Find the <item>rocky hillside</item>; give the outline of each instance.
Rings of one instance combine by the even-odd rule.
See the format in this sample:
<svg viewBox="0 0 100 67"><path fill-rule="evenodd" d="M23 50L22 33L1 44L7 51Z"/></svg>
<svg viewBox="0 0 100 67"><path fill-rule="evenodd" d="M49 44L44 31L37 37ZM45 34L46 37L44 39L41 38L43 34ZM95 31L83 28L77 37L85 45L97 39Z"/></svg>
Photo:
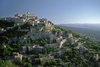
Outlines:
<svg viewBox="0 0 100 67"><path fill-rule="evenodd" d="M14 26L14 22L9 22L0 20L0 24L2 24L2 26L0 28L0 64L1 66L6 67L7 65L10 67L30 67L34 66L35 67L71 67L96 67L100 65L100 59L99 57L100 53L99 48L100 50L100 43L92 41L88 38L83 37L79 34L75 34L77 33L73 32L70 30L69 31L58 26L56 27L54 27L54 24L50 21L44 22L41 20L39 20L40 22L36 24L29 24L29 22L25 22L24 24L20 25L18 25ZM6 24L9 24L8 27ZM5 24L3 24L4 21Z"/></svg>

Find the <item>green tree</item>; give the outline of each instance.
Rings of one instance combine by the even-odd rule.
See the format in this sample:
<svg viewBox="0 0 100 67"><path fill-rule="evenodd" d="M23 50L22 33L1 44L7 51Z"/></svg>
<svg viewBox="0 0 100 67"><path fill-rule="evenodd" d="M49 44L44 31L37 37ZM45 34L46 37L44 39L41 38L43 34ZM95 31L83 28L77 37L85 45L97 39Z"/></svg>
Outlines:
<svg viewBox="0 0 100 67"><path fill-rule="evenodd" d="M59 57L58 62L59 63L63 62L62 61Z"/></svg>
<svg viewBox="0 0 100 67"><path fill-rule="evenodd" d="M7 44L5 49L5 47L0 50L1 51L0 54L1 57L6 57L6 56L11 54L11 52L13 49L8 45Z"/></svg>
<svg viewBox="0 0 100 67"><path fill-rule="evenodd" d="M57 61L53 60L51 62L52 65L56 65L57 63Z"/></svg>
<svg viewBox="0 0 100 67"><path fill-rule="evenodd" d="M26 62L25 67L32 67L32 64L31 63L27 63Z"/></svg>
<svg viewBox="0 0 100 67"><path fill-rule="evenodd" d="M2 59L0 57L0 67L4 67L2 65Z"/></svg>
<svg viewBox="0 0 100 67"><path fill-rule="evenodd" d="M71 29L70 31L69 29L69 33L72 33Z"/></svg>
<svg viewBox="0 0 100 67"><path fill-rule="evenodd" d="M17 66L10 61L12 60L5 60L7 61L3 62L3 65L2 63L3 67L19 67Z"/></svg>

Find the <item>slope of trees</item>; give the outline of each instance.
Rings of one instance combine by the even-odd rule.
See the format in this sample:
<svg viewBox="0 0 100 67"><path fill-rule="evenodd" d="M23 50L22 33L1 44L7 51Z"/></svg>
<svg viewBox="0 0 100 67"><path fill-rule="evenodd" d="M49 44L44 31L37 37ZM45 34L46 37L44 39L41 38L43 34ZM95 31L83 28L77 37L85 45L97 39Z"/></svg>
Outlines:
<svg viewBox="0 0 100 67"><path fill-rule="evenodd" d="M14 22L12 22L4 21L0 20L0 28L4 28L13 26L14 24Z"/></svg>

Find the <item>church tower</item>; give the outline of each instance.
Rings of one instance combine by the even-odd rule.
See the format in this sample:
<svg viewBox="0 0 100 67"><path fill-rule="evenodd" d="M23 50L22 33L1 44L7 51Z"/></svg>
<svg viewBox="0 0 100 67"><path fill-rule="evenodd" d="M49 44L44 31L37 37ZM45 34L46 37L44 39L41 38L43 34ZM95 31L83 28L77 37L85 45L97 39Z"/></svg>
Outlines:
<svg viewBox="0 0 100 67"><path fill-rule="evenodd" d="M30 14L28 11L27 14Z"/></svg>

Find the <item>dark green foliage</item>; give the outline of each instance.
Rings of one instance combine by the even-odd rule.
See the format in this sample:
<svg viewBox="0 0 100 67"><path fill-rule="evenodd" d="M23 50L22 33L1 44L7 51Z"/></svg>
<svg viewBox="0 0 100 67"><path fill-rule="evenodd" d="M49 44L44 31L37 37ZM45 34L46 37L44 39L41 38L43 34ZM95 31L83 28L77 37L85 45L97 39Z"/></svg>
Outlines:
<svg viewBox="0 0 100 67"><path fill-rule="evenodd" d="M15 62L17 65L22 65L24 63L20 60L19 60Z"/></svg>
<svg viewBox="0 0 100 67"><path fill-rule="evenodd" d="M21 29L27 29L25 28L29 29L30 27L30 26L28 23L24 23L26 24L21 25Z"/></svg>
<svg viewBox="0 0 100 67"><path fill-rule="evenodd" d="M80 65L78 64L85 66L83 67L88 67L86 66L91 65L90 61L89 64L85 59L83 55L78 51L78 49L73 48L70 50L66 51L65 55L66 56L62 59L67 62L72 61L70 62L75 63L75 66Z"/></svg>
<svg viewBox="0 0 100 67"><path fill-rule="evenodd" d="M100 50L100 43L93 41L92 41L88 38L87 40L86 38L86 43L83 44L85 45L82 45L89 49L92 49L97 52Z"/></svg>
<svg viewBox="0 0 100 67"><path fill-rule="evenodd" d="M4 67L2 65L2 59L0 57L0 67Z"/></svg>
<svg viewBox="0 0 100 67"><path fill-rule="evenodd" d="M21 43L19 42L13 42L9 45L13 48L13 51L19 51L19 48L21 48Z"/></svg>
<svg viewBox="0 0 100 67"><path fill-rule="evenodd" d="M50 66L58 64L57 63L57 61L53 60L49 61L46 61L45 66Z"/></svg>
<svg viewBox="0 0 100 67"><path fill-rule="evenodd" d="M64 44L64 47L68 47L69 48L78 46L78 44L70 42L69 40L68 42Z"/></svg>
<svg viewBox="0 0 100 67"><path fill-rule="evenodd" d="M60 55L56 54L55 53L54 58L59 58L59 56Z"/></svg>
<svg viewBox="0 0 100 67"><path fill-rule="evenodd" d="M0 20L0 28L4 28L13 26L14 24L14 22L12 22L4 21Z"/></svg>
<svg viewBox="0 0 100 67"><path fill-rule="evenodd" d="M37 54L32 56L35 58L39 58L39 55Z"/></svg>
<svg viewBox="0 0 100 67"><path fill-rule="evenodd" d="M30 26L30 28L36 28L38 26L36 25L34 26Z"/></svg>
<svg viewBox="0 0 100 67"><path fill-rule="evenodd" d="M57 62L60 63L62 62L62 59L58 58Z"/></svg>
<svg viewBox="0 0 100 67"><path fill-rule="evenodd" d="M41 46L45 46L43 45L48 44L47 40L46 42L45 39L41 38L37 40L34 40L33 43L35 44L39 44Z"/></svg>
<svg viewBox="0 0 100 67"><path fill-rule="evenodd" d="M27 33L27 32L22 31L24 32L18 31L16 30L15 27L13 29L9 29L7 32L1 33L0 34L0 40L1 38L0 43L6 42L7 44L8 38L15 37L15 36L19 37Z"/></svg>
<svg viewBox="0 0 100 67"><path fill-rule="evenodd" d="M1 42L0 46L1 44L4 45L2 44L3 42L7 43L8 41L8 37L4 36L0 36L0 44Z"/></svg>
<svg viewBox="0 0 100 67"><path fill-rule="evenodd" d="M23 66L26 67L32 67L32 64L31 63L27 63Z"/></svg>
<svg viewBox="0 0 100 67"><path fill-rule="evenodd" d="M11 51L14 49L12 48L7 44L3 43L6 47L5 49L5 47L1 49L0 48L1 53L0 51L0 57L4 57L3 58L7 56L7 55L11 55Z"/></svg>
<svg viewBox="0 0 100 67"><path fill-rule="evenodd" d="M17 66L13 63L12 64L11 60L7 60L2 63L3 67L19 67Z"/></svg>

